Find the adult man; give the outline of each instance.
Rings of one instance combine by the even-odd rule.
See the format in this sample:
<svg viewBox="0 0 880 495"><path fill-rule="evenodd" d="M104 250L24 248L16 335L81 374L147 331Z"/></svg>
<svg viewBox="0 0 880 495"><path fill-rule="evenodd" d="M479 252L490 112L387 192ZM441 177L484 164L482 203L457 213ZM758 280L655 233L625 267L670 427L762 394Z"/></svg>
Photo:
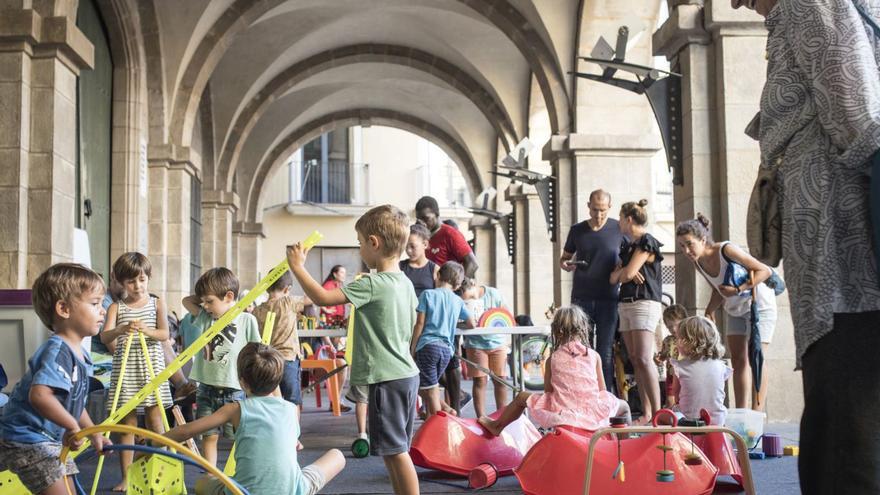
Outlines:
<svg viewBox="0 0 880 495"><path fill-rule="evenodd" d="M571 297L572 303L581 307L596 324L597 351L601 357L605 382L609 390L614 389L614 372L612 350L613 342L618 320L618 285L610 283L609 278L619 259L619 251L623 237L617 220L607 218L611 205L611 195L607 192L600 189L593 191L590 195L588 206L590 218L571 227L560 259L561 269L574 273Z"/></svg>
<svg viewBox="0 0 880 495"><path fill-rule="evenodd" d="M439 207L435 198L426 195L416 202L415 210L417 219L425 225L432 234L425 254L429 260L441 266L447 261L455 261L463 264L467 278L473 278L478 266L475 255L460 231L442 221L439 216Z"/></svg>

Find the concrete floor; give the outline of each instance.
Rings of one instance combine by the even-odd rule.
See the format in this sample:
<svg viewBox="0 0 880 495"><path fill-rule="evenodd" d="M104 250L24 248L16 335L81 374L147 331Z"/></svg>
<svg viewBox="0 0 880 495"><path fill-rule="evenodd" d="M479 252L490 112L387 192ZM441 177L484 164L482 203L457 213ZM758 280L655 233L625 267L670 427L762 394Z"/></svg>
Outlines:
<svg viewBox="0 0 880 495"><path fill-rule="evenodd" d="M356 432L354 412L344 413L342 417L335 418L327 411L318 411L314 404L314 395L308 395L302 419L302 442L306 449L300 453L300 465L307 465L329 448L339 448L347 457L347 467L338 477L330 482L321 493L330 494L390 494L391 487L381 458L371 457L357 460L351 456L349 448ZM797 457L784 457L779 459L753 460L752 465L758 494L771 493L775 495L794 495L800 493L797 475ZM463 493L468 491L466 480L434 471L418 468L422 493ZM118 463L115 457L107 460L98 493L111 494L110 488L116 484L120 477ZM765 426L766 431L781 434L784 445L798 444L798 429L796 424L777 423ZM514 475L500 479L493 487L482 491L497 494L516 494L522 492ZM81 480L87 491L92 482L96 461L91 460L80 464ZM716 494L742 493L731 480L722 478L716 488ZM187 486L192 487L200 474L197 468L187 467ZM232 443L223 441L220 446L221 467L224 463ZM463 412L464 417L474 417L473 407L468 403ZM469 381L464 386L466 391L471 389ZM492 401L491 390L486 400Z"/></svg>

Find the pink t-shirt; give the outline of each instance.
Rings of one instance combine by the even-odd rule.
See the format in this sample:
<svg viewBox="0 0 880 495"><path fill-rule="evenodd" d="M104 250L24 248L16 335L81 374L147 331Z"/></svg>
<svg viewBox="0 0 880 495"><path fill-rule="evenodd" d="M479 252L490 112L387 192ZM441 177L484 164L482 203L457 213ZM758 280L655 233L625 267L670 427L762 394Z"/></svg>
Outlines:
<svg viewBox="0 0 880 495"><path fill-rule="evenodd" d="M722 361L717 359L693 360L681 359L683 360L671 360L674 369L681 386L678 408L680 412L689 418L700 418L700 409L705 409L710 413L712 425L724 425L727 409L724 405L725 391L724 384L731 375L733 370Z"/></svg>
<svg viewBox="0 0 880 495"><path fill-rule="evenodd" d="M439 265L451 260L461 263L472 251L469 245L460 231L446 224L441 224L440 229L430 238L428 247L425 253L426 257L431 261Z"/></svg>

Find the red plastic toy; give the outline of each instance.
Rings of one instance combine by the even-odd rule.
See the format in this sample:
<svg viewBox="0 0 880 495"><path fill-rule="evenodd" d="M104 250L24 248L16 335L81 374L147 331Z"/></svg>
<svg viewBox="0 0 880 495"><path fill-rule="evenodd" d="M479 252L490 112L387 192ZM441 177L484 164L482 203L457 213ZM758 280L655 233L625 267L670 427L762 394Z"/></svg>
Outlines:
<svg viewBox="0 0 880 495"><path fill-rule="evenodd" d="M651 434L638 438L620 440L621 458L625 461L626 479L622 482L611 477L618 466L618 441L611 436L598 441L595 451L590 492L604 495L619 494L646 494L707 495L713 492L718 469L698 450L704 461L700 465L690 466L685 464L685 456L691 453L691 444L687 437L680 433L666 434L666 444L672 448L667 455L667 468L676 474L673 482L657 482L655 473L664 468L663 452L656 447L663 444L662 434ZM524 492L529 495L574 495L583 493L586 463L591 435L562 427L545 436L531 449L515 472Z"/></svg>
<svg viewBox="0 0 880 495"><path fill-rule="evenodd" d="M476 419L466 419L448 415L442 411L430 417L416 433L410 451L410 455L415 465L463 476L469 476L473 470L482 464L491 465L497 472L497 476L509 475L522 461L525 455L542 436L527 418L522 417L507 426L499 437L492 437L477 423ZM500 415L500 410L492 414L493 419Z"/></svg>
<svg viewBox="0 0 880 495"><path fill-rule="evenodd" d="M730 441L723 433L717 432L714 432L701 435L695 435L693 438L695 444L719 470L718 475L729 475L741 486L743 486L743 477L741 467L734 452L733 447ZM707 426L711 426L711 417L707 411L701 409L701 418Z"/></svg>

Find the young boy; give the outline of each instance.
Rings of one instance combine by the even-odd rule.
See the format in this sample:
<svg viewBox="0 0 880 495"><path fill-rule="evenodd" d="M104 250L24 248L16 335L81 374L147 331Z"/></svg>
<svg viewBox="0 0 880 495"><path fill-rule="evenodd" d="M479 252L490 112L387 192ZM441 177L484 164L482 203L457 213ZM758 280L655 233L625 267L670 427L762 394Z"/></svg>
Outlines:
<svg viewBox="0 0 880 495"><path fill-rule="evenodd" d="M238 353L237 364L240 385L248 397L240 401L224 405L212 414L171 430L165 435L178 443L206 431L212 431L230 422L235 426L235 451L236 469L233 478L252 494L289 494L314 495L342 470L346 460L338 449L331 449L312 464L300 470L295 443L290 440L300 435L297 407L280 396L279 385L285 373L285 359L277 350L260 343L249 343ZM225 493L223 484L215 478L207 476L196 481L196 495L221 495Z"/></svg>
<svg viewBox="0 0 880 495"><path fill-rule="evenodd" d="M77 264L61 263L52 266L39 276L32 286L32 300L35 312L53 334L30 358L27 371L13 391L0 419L0 471L11 470L32 494L66 495L66 477L79 473L72 457L68 457L64 465L60 464L59 457L63 444L74 450L82 446L83 440L73 441L71 437L82 428L94 426L85 408L92 362L81 346L84 338L97 335L104 321L105 311L101 306L105 290L102 278L92 270ZM99 453L111 442L99 434L91 437L92 444Z"/></svg>
<svg viewBox="0 0 880 495"><path fill-rule="evenodd" d="M417 319L413 332L411 350L419 369L419 394L425 403L428 416L435 414L441 408L441 400L438 388L439 378L444 372L454 352L455 332L459 320L465 320L465 328L474 328L475 324L472 316L459 296L454 293L464 280L464 268L458 262L448 261L441 266L437 276L436 289L425 290L419 298L417 310Z"/></svg>
<svg viewBox="0 0 880 495"><path fill-rule="evenodd" d="M288 271L272 284L267 291L268 300L257 307L253 312L261 332L265 330L266 318L269 312L274 312L276 316L270 345L280 353L285 361L284 373L279 386L283 398L296 405L302 405L300 381L300 365L301 353L297 327L297 314L302 312L305 304L311 304L301 298L297 300L289 294L293 281L292 274Z"/></svg>
<svg viewBox="0 0 880 495"><path fill-rule="evenodd" d="M196 396L196 417L201 418L211 415L225 405L243 399L245 394L240 389L236 364L239 352L249 342L261 342L256 320L250 313L242 312L195 356L190 378L200 383ZM203 333L219 318L235 305L239 287L239 280L228 268L219 267L208 270L200 277L195 286L195 295L184 298L182 303L188 312L194 316L193 325ZM216 465L219 430L212 428L203 436L202 453L207 461ZM232 438L232 425L226 424L223 429L225 438Z"/></svg>
<svg viewBox="0 0 880 495"><path fill-rule="evenodd" d="M352 385L369 385L368 410L369 436L371 454L383 457L395 494L419 494L417 474L408 452L412 438L419 372L409 352L417 301L412 284L399 269L398 263L409 233L407 217L396 206L382 205L371 209L358 220L355 226L360 246L360 255L367 266L378 272L363 277L340 289L326 290L305 270L306 252L300 243L288 247L288 261L294 275L310 299L320 306L327 306L351 303L355 306L355 332L351 381Z"/></svg>
<svg viewBox="0 0 880 495"><path fill-rule="evenodd" d="M665 309L662 316L664 323L670 334L663 339L659 352L655 355L655 361L659 367L665 365L666 377L665 383L660 384L665 386L666 396L666 406L671 407L677 404L678 389L680 388L671 361L678 358L677 352L676 339L678 332L678 327L681 321L688 317L686 310L682 305L674 304Z"/></svg>

